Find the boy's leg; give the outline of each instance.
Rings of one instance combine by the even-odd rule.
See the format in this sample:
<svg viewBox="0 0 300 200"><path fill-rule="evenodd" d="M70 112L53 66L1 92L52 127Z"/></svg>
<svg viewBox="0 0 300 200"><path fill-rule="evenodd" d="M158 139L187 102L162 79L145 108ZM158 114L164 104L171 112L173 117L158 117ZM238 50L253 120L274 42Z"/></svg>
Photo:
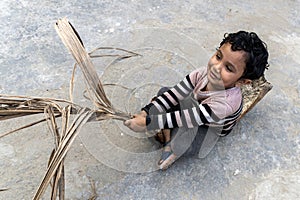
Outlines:
<svg viewBox="0 0 300 200"><path fill-rule="evenodd" d="M171 138L171 130L169 129L163 129L162 131L165 139L165 143L166 143L170 142Z"/></svg>
<svg viewBox="0 0 300 200"><path fill-rule="evenodd" d="M172 129L172 137L171 134L171 130L169 134L170 134L170 143L167 143L167 144L164 149L162 156L162 158L159 163L160 165L160 169L166 170L164 169L166 169L176 161L180 156L186 152L186 151L191 145L197 133L197 128L199 127L196 127L191 129L183 128L178 128Z"/></svg>
<svg viewBox="0 0 300 200"><path fill-rule="evenodd" d="M183 155L186 156L194 156L199 154L199 151L203 143L205 137L207 133L209 127L207 126L199 126L198 129L197 133L191 145Z"/></svg>
<svg viewBox="0 0 300 200"><path fill-rule="evenodd" d="M217 134L221 132L221 129L217 128L210 127L206 126L202 125L204 126L199 126L197 133L191 145L188 149L184 154L184 156L196 156L199 158L205 158L214 147L218 140L220 136Z"/></svg>
<svg viewBox="0 0 300 200"><path fill-rule="evenodd" d="M190 129L182 127L180 128L176 128L172 133L172 137L171 144L172 150L177 157L179 157L183 155L186 151L192 147L193 142L194 142L197 135L198 129L198 127L190 128Z"/></svg>
<svg viewBox="0 0 300 200"><path fill-rule="evenodd" d="M165 141L162 153L161 158L158 163L160 165L172 155L172 151L170 142L171 140L171 130L169 129L163 129L162 132L164 136Z"/></svg>

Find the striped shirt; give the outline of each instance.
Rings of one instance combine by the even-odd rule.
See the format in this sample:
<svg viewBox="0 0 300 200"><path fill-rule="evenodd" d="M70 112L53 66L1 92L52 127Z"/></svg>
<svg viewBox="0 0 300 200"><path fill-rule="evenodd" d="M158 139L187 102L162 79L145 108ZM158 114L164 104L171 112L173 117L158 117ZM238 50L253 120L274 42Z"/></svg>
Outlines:
<svg viewBox="0 0 300 200"><path fill-rule="evenodd" d="M220 91L202 91L206 86L208 82L207 75L207 67L195 70L188 75L181 81L171 89L164 93L142 109L148 113L147 128L149 130L180 127L184 126L190 128L198 126L222 127L221 135L226 135L231 131L242 111L242 94L240 88L235 87ZM180 102L188 97L192 96L198 104L192 104L188 107L180 107Z"/></svg>

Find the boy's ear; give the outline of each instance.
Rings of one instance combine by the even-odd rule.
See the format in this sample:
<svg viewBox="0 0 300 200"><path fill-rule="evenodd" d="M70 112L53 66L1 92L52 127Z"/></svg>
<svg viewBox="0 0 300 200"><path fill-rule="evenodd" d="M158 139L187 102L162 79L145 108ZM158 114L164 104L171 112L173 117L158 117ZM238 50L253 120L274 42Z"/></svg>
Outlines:
<svg viewBox="0 0 300 200"><path fill-rule="evenodd" d="M240 86L248 84L251 84L253 82L251 81L253 80L249 79L242 78L240 79L236 82L236 86Z"/></svg>

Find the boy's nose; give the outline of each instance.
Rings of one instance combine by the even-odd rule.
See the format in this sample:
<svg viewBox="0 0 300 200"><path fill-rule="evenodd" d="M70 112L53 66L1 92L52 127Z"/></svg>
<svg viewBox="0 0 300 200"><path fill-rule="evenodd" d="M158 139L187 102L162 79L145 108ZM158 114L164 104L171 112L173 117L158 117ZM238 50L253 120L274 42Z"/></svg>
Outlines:
<svg viewBox="0 0 300 200"><path fill-rule="evenodd" d="M215 71L218 73L220 73L222 68L222 63L220 63L215 66Z"/></svg>

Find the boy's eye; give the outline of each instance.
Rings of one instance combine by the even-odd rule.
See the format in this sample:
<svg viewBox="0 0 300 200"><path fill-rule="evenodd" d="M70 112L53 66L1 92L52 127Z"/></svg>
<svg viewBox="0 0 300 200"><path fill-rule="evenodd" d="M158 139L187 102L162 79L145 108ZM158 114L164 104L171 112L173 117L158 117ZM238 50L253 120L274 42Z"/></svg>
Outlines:
<svg viewBox="0 0 300 200"><path fill-rule="evenodd" d="M222 54L219 48L216 48L216 58L217 60L221 60L222 58Z"/></svg>
<svg viewBox="0 0 300 200"><path fill-rule="evenodd" d="M227 65L226 64L226 68L229 72L233 72L233 70L231 66Z"/></svg>

